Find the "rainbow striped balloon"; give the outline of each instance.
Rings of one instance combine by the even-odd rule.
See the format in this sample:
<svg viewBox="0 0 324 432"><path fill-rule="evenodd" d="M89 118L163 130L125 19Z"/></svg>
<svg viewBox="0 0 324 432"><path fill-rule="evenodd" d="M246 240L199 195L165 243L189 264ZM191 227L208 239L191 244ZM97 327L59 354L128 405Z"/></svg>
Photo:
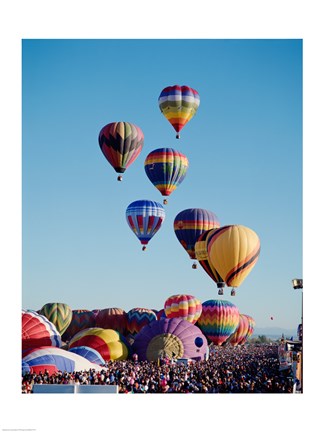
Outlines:
<svg viewBox="0 0 324 432"><path fill-rule="evenodd" d="M239 309L232 303L225 300L217 300L211 299L202 303L202 312L196 324L202 331L207 338L216 345L222 345L230 335L235 332L239 323Z"/></svg>
<svg viewBox="0 0 324 432"><path fill-rule="evenodd" d="M197 298L192 295L182 294L178 294L169 297L165 302L164 307L165 314L167 318L180 318L185 320L193 324L195 324L200 316L202 311L202 307L201 302Z"/></svg>
<svg viewBox="0 0 324 432"><path fill-rule="evenodd" d="M217 217L213 212L199 208L189 208L191 209L186 209L177 214L174 220L174 232L180 243L184 248L191 259L196 259L195 248L195 244L201 234L205 231L220 227L220 223Z"/></svg>
<svg viewBox="0 0 324 432"><path fill-rule="evenodd" d="M145 171L147 176L152 183L159 191L164 196L169 196L183 181L186 175L189 164L187 157L183 154L176 150L171 148L159 148L149 153L145 160L144 165Z"/></svg>
<svg viewBox="0 0 324 432"><path fill-rule="evenodd" d="M191 119L196 113L200 104L200 97L197 91L187 86L173 85L175 86L169 86L163 89L159 97L158 101L160 109L163 114L170 123L177 133L176 138L181 138L179 133L182 129Z"/></svg>
<svg viewBox="0 0 324 432"><path fill-rule="evenodd" d="M208 237L207 243L208 255L211 262L224 281L225 281L227 286L234 287L238 287L250 272L258 260L260 252L260 240L256 233L251 229L242 225L228 225L214 230Z"/></svg>
<svg viewBox="0 0 324 432"><path fill-rule="evenodd" d="M40 309L39 313L44 316L53 323L61 335L64 333L69 326L72 320L72 310L67 304L63 303L47 303Z"/></svg>

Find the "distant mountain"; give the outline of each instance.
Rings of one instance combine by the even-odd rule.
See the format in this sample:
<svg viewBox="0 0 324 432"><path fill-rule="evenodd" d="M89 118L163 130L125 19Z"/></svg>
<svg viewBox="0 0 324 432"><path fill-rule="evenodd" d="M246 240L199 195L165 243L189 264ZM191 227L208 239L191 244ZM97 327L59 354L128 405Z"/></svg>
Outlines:
<svg viewBox="0 0 324 432"><path fill-rule="evenodd" d="M255 327L251 338L264 335L272 339L279 339L283 334L286 339L293 337L295 340L297 337L297 329L288 329L277 327Z"/></svg>

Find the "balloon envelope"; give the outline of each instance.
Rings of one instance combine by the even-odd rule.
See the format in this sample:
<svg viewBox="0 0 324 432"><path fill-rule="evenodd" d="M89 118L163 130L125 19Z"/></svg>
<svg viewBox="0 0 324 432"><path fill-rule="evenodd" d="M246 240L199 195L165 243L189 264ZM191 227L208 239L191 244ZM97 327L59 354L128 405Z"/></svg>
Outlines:
<svg viewBox="0 0 324 432"><path fill-rule="evenodd" d="M111 329L92 328L83 330L76 334L71 340L69 344L69 349L79 346L86 346L94 349L99 352L105 361L114 360L126 360L129 354L129 347L125 337L116 331Z"/></svg>
<svg viewBox="0 0 324 432"><path fill-rule="evenodd" d="M22 309L22 350L43 346L50 346L61 347L62 343L61 336L54 324L50 321L44 316L37 313L33 311L29 311Z"/></svg>
<svg viewBox="0 0 324 432"><path fill-rule="evenodd" d="M69 373L74 372L93 369L100 371L105 368L96 364L77 354L57 347L39 347L29 352L22 360L26 364L30 367L30 373L39 373L48 370L50 374L60 371Z"/></svg>
<svg viewBox="0 0 324 432"><path fill-rule="evenodd" d="M134 233L140 241L142 245L146 245L152 238L157 232L160 228L165 218L165 211L163 207L160 203L154 201L148 200L140 200L132 202L127 208L126 211L126 219L129 226Z"/></svg>
<svg viewBox="0 0 324 432"><path fill-rule="evenodd" d="M249 323L248 319L244 314L240 314L238 327L237 328L233 334L226 340L226 343L230 343L231 345L236 346L243 343L244 338L248 335L247 334L249 327Z"/></svg>
<svg viewBox="0 0 324 432"><path fill-rule="evenodd" d="M84 346L77 346L69 349L68 351L77 354L91 362L100 365L104 365L105 361L101 355L98 351L90 347Z"/></svg>
<svg viewBox="0 0 324 432"><path fill-rule="evenodd" d="M197 240L195 244L195 254L197 259L199 263L205 271L216 284L220 288L226 286L223 280L211 262L208 255L207 245L208 237L214 230L209 230L202 233Z"/></svg>
<svg viewBox="0 0 324 432"><path fill-rule="evenodd" d="M202 309L201 301L192 295L184 294L178 294L169 297L165 302L164 307L165 314L167 318L180 318L185 320L193 324L195 324L200 316Z"/></svg>
<svg viewBox="0 0 324 432"><path fill-rule="evenodd" d="M174 231L178 240L187 252L191 259L196 259L195 248L195 244L201 234L206 231L220 226L220 223L215 213L201 208L189 208L191 209L186 209L177 214L174 221Z"/></svg>
<svg viewBox="0 0 324 432"><path fill-rule="evenodd" d="M77 333L83 329L95 327L95 312L88 310L80 309L78 310L72 310L72 319L70 324L64 333L62 337L64 341L68 341Z"/></svg>
<svg viewBox="0 0 324 432"><path fill-rule="evenodd" d="M200 96L196 90L187 86L174 85L174 86L165 87L160 94L158 101L160 109L163 114L175 130L175 131L179 133L182 129L191 119L196 113L200 104ZM177 134L176 138L180 138L179 134Z"/></svg>
<svg viewBox="0 0 324 432"><path fill-rule="evenodd" d="M239 345L243 345L253 333L254 331L255 324L256 324L254 319L250 316L245 314L243 314L248 320L248 329L246 334L239 343Z"/></svg>
<svg viewBox="0 0 324 432"><path fill-rule="evenodd" d="M48 320L54 324L61 335L66 331L72 319L72 310L67 304L63 303L46 303L41 309L39 313L42 315L46 316Z"/></svg>
<svg viewBox="0 0 324 432"><path fill-rule="evenodd" d="M99 134L99 144L102 152L109 163L110 163L117 173L124 173L127 168L134 162L139 155L144 144L144 135L141 129L137 126L131 123L125 122L114 122L108 124L102 128Z"/></svg>
<svg viewBox="0 0 324 432"><path fill-rule="evenodd" d="M153 310L145 308L134 308L127 312L127 328L128 332L132 335L136 335L142 328L152 322L157 320L157 316Z"/></svg>
<svg viewBox="0 0 324 432"><path fill-rule="evenodd" d="M193 324L179 318L166 318L161 320L153 322L143 328L136 336L133 346L133 352L137 354L140 361L144 360L155 361L162 357L175 358L183 358L199 360L203 359L207 352L208 344L207 340L199 328Z"/></svg>
<svg viewBox="0 0 324 432"><path fill-rule="evenodd" d="M149 153L144 162L145 171L147 176L151 182L159 191L164 196L169 196L183 181L186 175L189 164L187 157L183 154L176 150L171 148L159 148Z"/></svg>
<svg viewBox="0 0 324 432"><path fill-rule="evenodd" d="M239 323L239 309L232 303L225 300L217 300L211 299L202 303L202 311L200 317L197 322L197 325L208 339L216 345L222 345L230 335L234 333Z"/></svg>
<svg viewBox="0 0 324 432"><path fill-rule="evenodd" d="M116 330L118 333L124 334L126 330L127 326L127 315L124 309L118 308L106 308L100 310L96 316L95 323L95 327L100 327L100 328Z"/></svg>
<svg viewBox="0 0 324 432"><path fill-rule="evenodd" d="M260 252L260 242L259 238L255 232L249 228L242 225L228 225L214 230L214 232L209 235L207 243L208 255L211 262L227 285L231 287L239 287L246 277L250 272L258 260Z"/></svg>

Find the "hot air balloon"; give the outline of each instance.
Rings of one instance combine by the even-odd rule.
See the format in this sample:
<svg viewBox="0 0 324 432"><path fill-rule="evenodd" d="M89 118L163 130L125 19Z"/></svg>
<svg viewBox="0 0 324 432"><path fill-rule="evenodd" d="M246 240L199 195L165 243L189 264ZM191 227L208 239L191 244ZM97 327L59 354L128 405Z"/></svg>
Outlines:
<svg viewBox="0 0 324 432"><path fill-rule="evenodd" d="M230 343L231 345L236 346L240 344L247 335L249 327L249 321L246 315L242 314L240 314L239 319L239 323L237 328L235 332L226 340L226 344Z"/></svg>
<svg viewBox="0 0 324 432"><path fill-rule="evenodd" d="M22 350L43 346L50 346L61 347L62 343L61 336L54 324L50 321L44 316L39 314L34 311L29 311L22 309Z"/></svg>
<svg viewBox="0 0 324 432"><path fill-rule="evenodd" d="M167 318L157 321L155 321L144 327L136 336L133 346L133 352L137 354L139 361L156 361L163 357L172 358L176 359L181 358L199 360L203 359L207 352L208 346L207 340L199 328L193 324L185 320L178 318Z"/></svg>
<svg viewBox="0 0 324 432"><path fill-rule="evenodd" d="M246 334L239 343L239 345L243 345L252 334L253 334L255 325L256 324L254 319L250 316L245 314L243 314L248 320L248 329Z"/></svg>
<svg viewBox="0 0 324 432"><path fill-rule="evenodd" d="M110 163L117 173L124 173L127 168L134 162L139 155L144 145L144 136L142 130L137 126L131 123L125 122L114 122L108 124L102 128L99 134L99 144L103 154L109 163ZM118 176L118 181L122 180L122 175Z"/></svg>
<svg viewBox="0 0 324 432"><path fill-rule="evenodd" d="M160 203L154 201L148 200L139 200L133 202L127 207L126 212L126 219L129 226L134 233L138 238L143 246L141 250L145 250L148 243L157 232L160 228L165 218L165 211L163 207Z"/></svg>
<svg viewBox="0 0 324 432"><path fill-rule="evenodd" d="M133 336L140 332L142 328L152 322L157 320L157 316L153 310L146 308L142 308L136 307L138 308L134 308L127 312L127 329L129 333Z"/></svg>
<svg viewBox="0 0 324 432"><path fill-rule="evenodd" d="M95 320L95 314L93 311L82 309L72 310L72 319L70 324L64 333L62 337L63 340L66 341L70 340L73 336L81 330L88 328L96 327Z"/></svg>
<svg viewBox="0 0 324 432"><path fill-rule="evenodd" d="M209 259L228 287L233 287L231 295L235 295L235 288L239 287L256 263L259 257L260 251L260 240L256 233L251 229L242 225L228 225L214 230L208 237L207 246Z"/></svg>
<svg viewBox="0 0 324 432"><path fill-rule="evenodd" d="M63 303L46 303L41 309L39 313L42 315L46 316L48 320L54 324L61 335L66 331L68 327L71 322L73 314L71 308L67 304Z"/></svg>
<svg viewBox="0 0 324 432"><path fill-rule="evenodd" d="M76 371L80 371L94 369L99 372L106 369L102 366L100 366L73 352L70 352L57 347L49 347L45 346L31 350L27 355L23 357L22 361L30 367L30 373L44 373L45 369L51 374L60 371L65 371L69 373Z"/></svg>
<svg viewBox="0 0 324 432"><path fill-rule="evenodd" d="M225 300L217 300L211 299L202 303L202 312L196 324L207 338L216 345L222 345L230 335L235 332L239 323L239 309L232 303Z"/></svg>
<svg viewBox="0 0 324 432"><path fill-rule="evenodd" d="M163 114L170 123L177 133L175 138L181 138L179 133L182 129L191 119L196 113L200 103L200 98L198 92L192 88L185 86L175 85L173 86L169 86L163 89L159 97L158 101L160 109Z"/></svg>
<svg viewBox="0 0 324 432"><path fill-rule="evenodd" d="M126 360L129 354L129 346L125 337L116 331L111 329L92 328L88 329L82 330L72 338L69 344L69 349L79 346L86 346L94 349L99 352L105 361L114 360Z"/></svg>
<svg viewBox="0 0 324 432"><path fill-rule="evenodd" d="M157 314L156 313L157 317L157 321L158 320L166 318L166 317L165 313L164 308L160 310L159 310Z"/></svg>
<svg viewBox="0 0 324 432"><path fill-rule="evenodd" d="M145 171L147 176L151 182L159 191L164 196L169 196L183 181L186 175L189 164L187 157L178 151L171 148L160 148L149 153L144 162ZM167 204L167 200L165 199L163 204Z"/></svg>
<svg viewBox="0 0 324 432"><path fill-rule="evenodd" d="M202 309L201 301L192 295L184 294L171 295L165 302L164 307L165 314L167 318L180 318L185 320L193 324L195 324L200 316Z"/></svg>
<svg viewBox="0 0 324 432"><path fill-rule="evenodd" d="M217 217L213 212L199 208L189 208L191 209L186 209L177 214L174 221L174 231L177 238L188 254L191 259L196 259L195 248L195 244L201 234L205 231L220 227L220 223ZM195 264L192 268L196 268Z"/></svg>
<svg viewBox="0 0 324 432"><path fill-rule="evenodd" d="M77 346L72 348L71 348L67 351L77 354L91 362L100 365L104 365L105 361L99 352L92 348L85 346Z"/></svg>
<svg viewBox="0 0 324 432"><path fill-rule="evenodd" d="M195 254L197 259L199 263L205 271L216 284L219 289L218 292L219 295L223 295L223 288L225 287L225 283L215 268L212 264L208 256L207 244L207 240L209 235L213 230L209 230L202 233L195 244Z"/></svg>
<svg viewBox="0 0 324 432"><path fill-rule="evenodd" d="M95 327L115 330L123 335L125 333L127 326L127 315L125 310L118 308L113 307L109 308L101 309L96 316L95 321Z"/></svg>

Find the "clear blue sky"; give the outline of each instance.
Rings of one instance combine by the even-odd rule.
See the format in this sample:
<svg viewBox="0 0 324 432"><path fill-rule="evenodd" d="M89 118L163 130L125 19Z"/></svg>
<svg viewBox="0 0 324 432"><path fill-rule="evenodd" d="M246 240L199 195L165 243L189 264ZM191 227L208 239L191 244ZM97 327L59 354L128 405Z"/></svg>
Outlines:
<svg viewBox="0 0 324 432"><path fill-rule="evenodd" d="M302 42L298 39L284 40L135 40L63 40L22 40L22 63L23 141L22 150L23 230L22 307L38 310L46 302L66 302L72 309L120 307L127 311L134 307L162 308L168 296L179 293L190 293L202 301L222 297L235 303L241 312L253 316L258 327L275 326L296 329L301 317L301 292L292 290L291 279L302 278ZM256 231L262 241L259 261L232 298L227 288L223 297L217 296L217 287L202 269L191 270L191 261L173 232L173 219L182 209L200 207L216 213L222 225L243 224ZM124 219L127 205L136 199L150 199L162 202L163 198L146 177L143 164L147 154L158 147L173 147L186 154L190 162L186 179L169 198L165 222L144 252ZM123 182L116 182L117 175L101 153L98 143L98 133L104 125L114 121L126 121L137 124L144 132L144 147L139 157L125 173ZM192 86L200 93L201 102L197 114L183 129L180 140L176 140L174 130L160 112L157 101L162 88L175 84Z"/></svg>

